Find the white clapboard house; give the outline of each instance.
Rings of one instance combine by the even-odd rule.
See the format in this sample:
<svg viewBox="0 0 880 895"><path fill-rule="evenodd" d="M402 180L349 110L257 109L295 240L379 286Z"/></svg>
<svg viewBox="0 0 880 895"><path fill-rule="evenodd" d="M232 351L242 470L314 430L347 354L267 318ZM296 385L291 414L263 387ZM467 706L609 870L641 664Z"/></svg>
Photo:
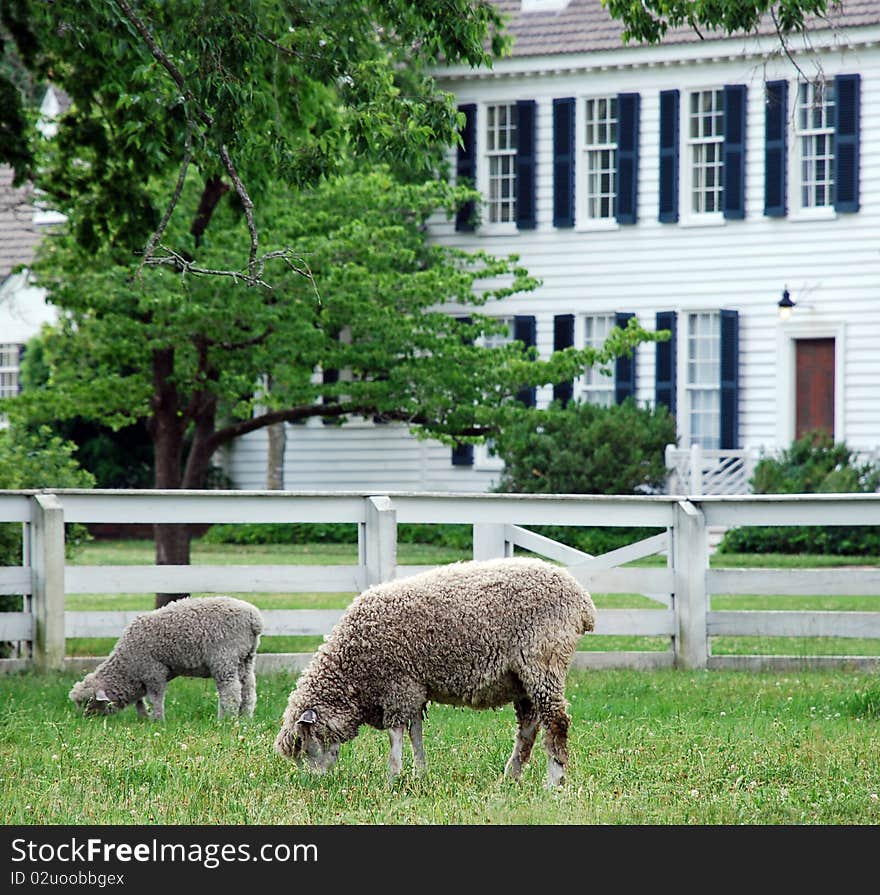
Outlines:
<svg viewBox="0 0 880 895"><path fill-rule="evenodd" d="M880 3L849 0L784 47L769 25L763 34L730 38L680 29L656 46L627 44L598 0L503 0L514 39L512 54L489 69L452 68L438 73L466 117L462 146L449 154L458 176L473 181L484 199L473 217L466 208L453 223L437 219L433 236L444 244L502 254L515 252L543 284L537 291L492 304L492 312L510 321L510 335L536 345L542 357L563 346L601 343L609 328L635 315L645 328L672 330L671 341L641 346L632 361L619 361L613 378L589 375L555 390L555 397L615 403L632 394L641 403L665 402L675 413L680 447L705 451L778 451L807 429L823 427L858 451L875 451L880 436ZM356 421L340 428L313 423L288 428L285 486L479 491L492 487L500 464L483 448L457 450L408 437L404 428ZM264 486L266 437L259 432L240 443L229 456L229 472L239 487ZM553 388L536 393L539 407L553 399Z"/></svg>
<svg viewBox="0 0 880 895"><path fill-rule="evenodd" d="M548 355L557 347L601 342L609 328L635 315L645 328L672 330L670 342L641 346L632 361L621 360L612 378L590 375L554 390L556 397L610 403L632 394L641 403L664 402L676 413L679 446L704 451L776 451L810 428L823 427L858 451L873 452L880 442L880 44L880 1L845 0L802 36L781 44L770 23L759 35L727 37L680 28L656 46L626 44L599 0L499 0L514 39L512 54L489 69L452 68L437 72L443 86L454 93L466 120L461 148L449 150L454 172L474 183L484 197L479 209L433 223L434 238L445 244L503 254L515 252L542 284L537 291L492 304L491 311L510 322L509 333ZM418 441L402 426L355 419L341 427L313 421L287 428L283 486L290 489L485 491L498 479L499 463L485 448L454 450L436 441ZM236 488L265 488L268 434L260 430L240 440L222 458ZM12 365L21 335L0 317L0 356ZM549 386L534 395L540 407L554 398Z"/></svg>

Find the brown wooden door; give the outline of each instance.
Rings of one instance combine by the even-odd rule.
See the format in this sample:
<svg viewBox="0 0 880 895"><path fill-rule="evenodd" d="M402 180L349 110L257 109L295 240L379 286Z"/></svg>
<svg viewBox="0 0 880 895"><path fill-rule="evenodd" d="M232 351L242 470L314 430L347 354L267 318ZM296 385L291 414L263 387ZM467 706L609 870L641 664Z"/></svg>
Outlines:
<svg viewBox="0 0 880 895"><path fill-rule="evenodd" d="M808 431L824 428L833 438L834 434L834 395L835 341L832 337L820 339L796 339L796 438L800 438Z"/></svg>

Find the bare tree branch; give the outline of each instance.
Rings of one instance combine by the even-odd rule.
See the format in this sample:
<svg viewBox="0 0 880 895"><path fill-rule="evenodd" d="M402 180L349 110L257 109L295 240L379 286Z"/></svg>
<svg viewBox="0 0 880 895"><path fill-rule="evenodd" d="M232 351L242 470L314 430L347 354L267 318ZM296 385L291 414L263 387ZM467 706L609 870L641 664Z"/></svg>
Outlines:
<svg viewBox="0 0 880 895"><path fill-rule="evenodd" d="M148 241L136 275L140 277L144 265L148 263L153 256L154 251L166 229L183 190L187 170L191 159L192 141L192 131L190 118L187 112L186 117L186 129L184 154L174 192L167 208L156 230Z"/></svg>
<svg viewBox="0 0 880 895"><path fill-rule="evenodd" d="M157 42L146 25L126 0L114 0L126 19L142 38L153 56L168 73L181 92L185 101L189 105L200 122L210 129L214 124L213 117L200 107L188 86L182 73ZM250 285L267 285L260 277L257 271L258 263L258 236L253 214L253 203L225 146L221 144L219 151L220 156L244 208L250 239L250 247L247 276L227 272L226 275L232 275L237 279L242 278ZM152 245L147 246L142 264L147 263L161 235L161 230ZM204 269L202 273L211 272Z"/></svg>

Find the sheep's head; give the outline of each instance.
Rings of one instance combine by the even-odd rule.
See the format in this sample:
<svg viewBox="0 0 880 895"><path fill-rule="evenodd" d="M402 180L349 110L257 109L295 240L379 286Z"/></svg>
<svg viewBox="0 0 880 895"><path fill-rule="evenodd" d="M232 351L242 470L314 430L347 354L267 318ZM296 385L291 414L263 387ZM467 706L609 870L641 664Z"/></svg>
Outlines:
<svg viewBox="0 0 880 895"><path fill-rule="evenodd" d="M302 712L297 720L292 726L285 720L275 742L275 748L278 753L285 757L294 759L299 767L305 766L308 770L322 774L330 770L336 764L342 739L315 709L309 708Z"/></svg>
<svg viewBox="0 0 880 895"><path fill-rule="evenodd" d="M103 714L112 714L119 710L120 706L108 693L103 683L92 673L87 675L85 679L75 684L69 693L69 697L86 715Z"/></svg>

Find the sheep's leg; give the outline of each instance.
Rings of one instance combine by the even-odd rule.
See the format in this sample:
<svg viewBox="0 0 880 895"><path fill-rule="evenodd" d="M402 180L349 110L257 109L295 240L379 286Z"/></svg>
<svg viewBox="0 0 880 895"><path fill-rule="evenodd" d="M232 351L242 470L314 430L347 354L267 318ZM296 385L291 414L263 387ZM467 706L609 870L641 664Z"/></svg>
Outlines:
<svg viewBox="0 0 880 895"><path fill-rule="evenodd" d="M416 769L421 772L425 770L427 766L422 733L422 718L421 713L409 724L409 734L412 747L414 762Z"/></svg>
<svg viewBox="0 0 880 895"><path fill-rule="evenodd" d="M242 683L238 676L238 668L217 670L213 673L218 693L218 705L217 716L219 720L227 716L237 716L242 702Z"/></svg>
<svg viewBox="0 0 880 895"><path fill-rule="evenodd" d="M513 751L505 767L505 776L515 780L519 780L522 768L529 760L536 737L540 721L535 705L529 698L523 698L514 702L518 725Z"/></svg>
<svg viewBox="0 0 880 895"><path fill-rule="evenodd" d="M544 746L547 757L547 767L546 786L552 789L565 783L565 771L568 761L568 732L571 718L567 715L565 697L557 693L547 698L539 708L541 722L544 728Z"/></svg>
<svg viewBox="0 0 880 895"><path fill-rule="evenodd" d="M151 706L152 718L155 720L164 720L164 705L165 689L164 685L155 684L147 689L147 697Z"/></svg>
<svg viewBox="0 0 880 895"><path fill-rule="evenodd" d="M138 715L142 717L148 717L149 713L148 709L145 702L143 698L139 698L135 703L135 707Z"/></svg>
<svg viewBox="0 0 880 895"><path fill-rule="evenodd" d="M537 661L535 665L523 668L519 674L524 686L535 705L540 722L544 729L544 746L547 757L546 787L553 788L563 785L568 758L567 738L570 724L564 692L565 676Z"/></svg>
<svg viewBox="0 0 880 895"><path fill-rule="evenodd" d="M239 667L239 679L241 683L241 698L238 713L241 716L245 716L252 717L254 710L257 696L256 689L256 682L254 670L255 657L251 655L242 660Z"/></svg>
<svg viewBox="0 0 880 895"><path fill-rule="evenodd" d="M400 724L389 728L390 749L389 760L389 777L392 783L402 771L402 760L404 729L404 725Z"/></svg>

